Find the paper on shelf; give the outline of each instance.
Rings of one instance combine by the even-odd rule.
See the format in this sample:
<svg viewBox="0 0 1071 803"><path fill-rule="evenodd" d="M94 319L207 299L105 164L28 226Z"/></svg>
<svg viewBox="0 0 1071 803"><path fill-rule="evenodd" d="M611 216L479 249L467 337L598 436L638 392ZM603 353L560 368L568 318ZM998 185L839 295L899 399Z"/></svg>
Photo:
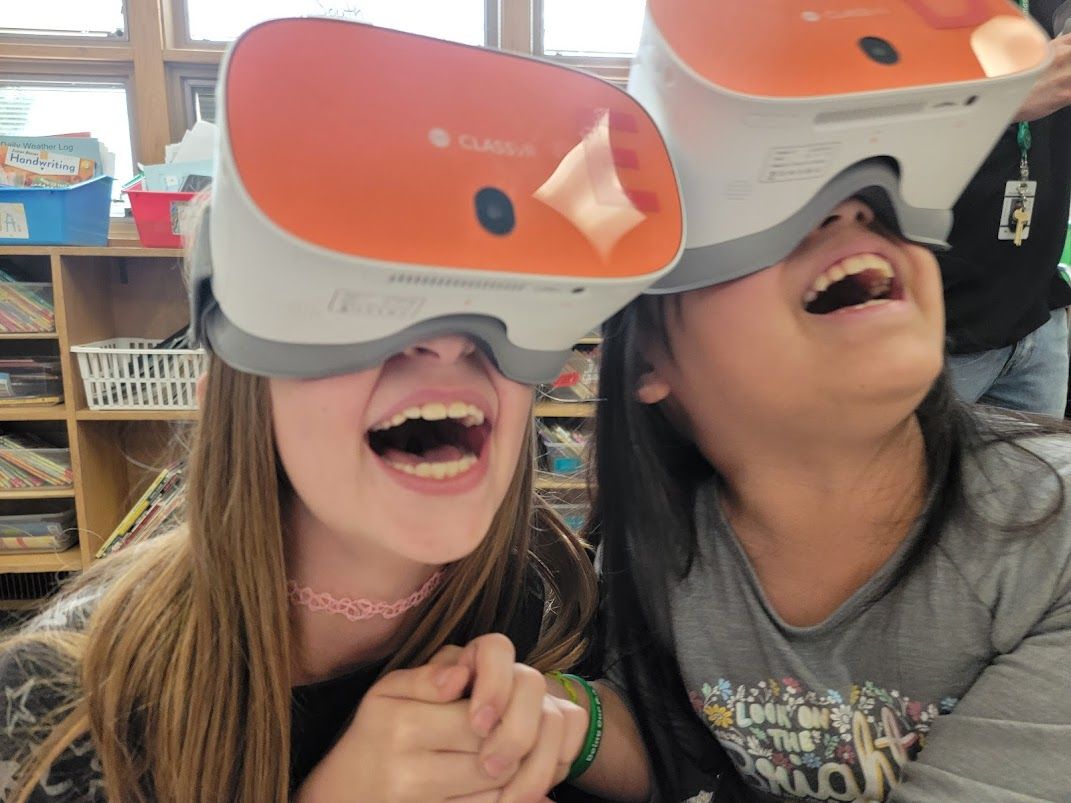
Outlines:
<svg viewBox="0 0 1071 803"><path fill-rule="evenodd" d="M195 123L193 127L186 132L177 147L170 151L166 158L170 162L190 162L206 160L213 160L217 129L214 124L202 120Z"/></svg>

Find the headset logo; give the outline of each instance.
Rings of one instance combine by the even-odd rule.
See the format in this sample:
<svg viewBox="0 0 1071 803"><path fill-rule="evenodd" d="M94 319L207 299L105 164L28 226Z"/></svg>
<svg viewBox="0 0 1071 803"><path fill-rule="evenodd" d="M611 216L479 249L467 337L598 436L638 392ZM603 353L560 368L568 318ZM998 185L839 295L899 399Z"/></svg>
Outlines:
<svg viewBox="0 0 1071 803"><path fill-rule="evenodd" d="M536 154L536 147L530 143L519 143L507 140L485 137L479 137L473 134L463 133L456 137L457 146L464 150L495 155L520 158L533 158ZM428 131L428 140L433 146L443 149L451 147L455 140L449 132L442 128L436 127Z"/></svg>
<svg viewBox="0 0 1071 803"><path fill-rule="evenodd" d="M446 148L450 146L452 139L449 133L444 129L436 127L431 129L428 134L428 138L431 144L439 148Z"/></svg>
<svg viewBox="0 0 1071 803"><path fill-rule="evenodd" d="M801 18L806 22L819 22L824 20L831 21L850 19L875 17L887 15L891 12L888 8L862 7L857 7L840 10L816 11L812 10L802 11Z"/></svg>

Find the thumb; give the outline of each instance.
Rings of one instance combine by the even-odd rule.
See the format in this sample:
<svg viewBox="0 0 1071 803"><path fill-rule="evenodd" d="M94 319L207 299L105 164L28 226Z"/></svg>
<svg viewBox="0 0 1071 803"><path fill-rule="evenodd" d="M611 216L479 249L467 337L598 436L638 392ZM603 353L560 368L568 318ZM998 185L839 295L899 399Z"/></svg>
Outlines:
<svg viewBox="0 0 1071 803"><path fill-rule="evenodd" d="M417 668L395 670L384 676L369 690L368 694L386 698L412 700L430 703L440 703L453 702L460 699L471 678L471 669L458 665L443 665L439 663L430 663Z"/></svg>

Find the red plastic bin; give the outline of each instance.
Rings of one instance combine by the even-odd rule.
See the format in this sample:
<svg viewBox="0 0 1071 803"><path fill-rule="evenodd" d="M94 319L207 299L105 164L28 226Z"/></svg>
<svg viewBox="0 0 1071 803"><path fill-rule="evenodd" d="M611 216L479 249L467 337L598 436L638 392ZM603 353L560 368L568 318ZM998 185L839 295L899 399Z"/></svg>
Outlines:
<svg viewBox="0 0 1071 803"><path fill-rule="evenodd" d="M183 246L180 235L181 213L196 193L192 192L158 192L141 190L142 183L138 181L124 190L129 196L134 219L141 243L147 247L168 247L177 248Z"/></svg>

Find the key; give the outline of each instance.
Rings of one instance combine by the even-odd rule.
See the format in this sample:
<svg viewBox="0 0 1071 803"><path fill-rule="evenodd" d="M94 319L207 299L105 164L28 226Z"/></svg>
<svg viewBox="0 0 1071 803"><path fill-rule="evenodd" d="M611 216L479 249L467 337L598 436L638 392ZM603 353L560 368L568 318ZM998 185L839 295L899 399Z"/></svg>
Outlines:
<svg viewBox="0 0 1071 803"><path fill-rule="evenodd" d="M1024 206L1017 206L1013 211L1011 217L1016 222L1015 229L1014 243L1017 247L1022 245L1025 227L1030 217Z"/></svg>

